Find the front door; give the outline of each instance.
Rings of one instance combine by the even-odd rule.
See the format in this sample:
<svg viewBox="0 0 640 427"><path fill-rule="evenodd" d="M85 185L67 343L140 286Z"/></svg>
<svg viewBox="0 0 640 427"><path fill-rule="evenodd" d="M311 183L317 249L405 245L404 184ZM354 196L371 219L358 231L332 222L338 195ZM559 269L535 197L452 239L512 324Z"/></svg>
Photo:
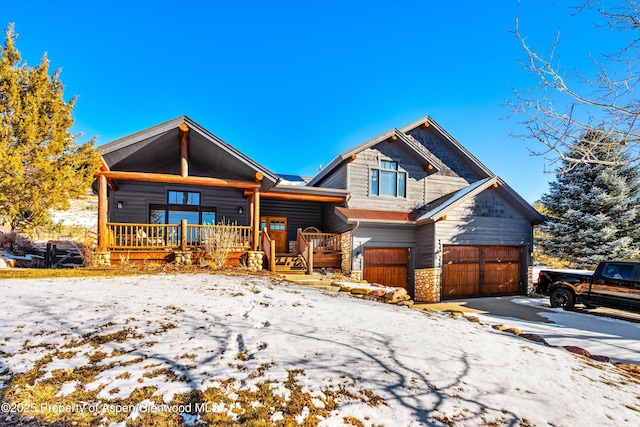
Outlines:
<svg viewBox="0 0 640 427"><path fill-rule="evenodd" d="M288 253L287 236L287 217L261 217L261 229L266 228L271 239L275 241L275 247L276 253Z"/></svg>

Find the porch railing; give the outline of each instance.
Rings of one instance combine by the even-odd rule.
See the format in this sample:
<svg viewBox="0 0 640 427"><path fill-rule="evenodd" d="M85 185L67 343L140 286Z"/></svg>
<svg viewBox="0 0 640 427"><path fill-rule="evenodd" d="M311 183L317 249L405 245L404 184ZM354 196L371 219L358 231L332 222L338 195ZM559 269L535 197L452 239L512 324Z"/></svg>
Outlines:
<svg viewBox="0 0 640 427"><path fill-rule="evenodd" d="M144 224L122 223L107 223L107 243L108 249L162 249L179 247L180 239L180 226L177 224Z"/></svg>
<svg viewBox="0 0 640 427"><path fill-rule="evenodd" d="M334 253L341 252L341 234L325 233L319 233L301 232L307 242L313 242L313 248L314 252L329 253Z"/></svg>
<svg viewBox="0 0 640 427"><path fill-rule="evenodd" d="M263 228L260 234L261 235L260 242L260 248L265 254L269 271L275 271L275 260L276 254L275 245L275 241L271 239L266 228Z"/></svg>
<svg viewBox="0 0 640 427"><path fill-rule="evenodd" d="M298 254L302 256L305 260L307 265L307 274L313 274L313 260L314 246L313 241L309 241L303 234L301 229L297 229L296 249Z"/></svg>
<svg viewBox="0 0 640 427"><path fill-rule="evenodd" d="M124 249L131 250L135 249L146 250L154 249L163 250L169 249L180 250L221 246L236 251L251 250L251 227L234 225L190 225L184 221L180 224L146 224L124 223L107 223L107 248L111 250Z"/></svg>
<svg viewBox="0 0 640 427"><path fill-rule="evenodd" d="M251 250L251 226L225 225L187 225L186 232L187 248L214 248L219 246L238 251Z"/></svg>

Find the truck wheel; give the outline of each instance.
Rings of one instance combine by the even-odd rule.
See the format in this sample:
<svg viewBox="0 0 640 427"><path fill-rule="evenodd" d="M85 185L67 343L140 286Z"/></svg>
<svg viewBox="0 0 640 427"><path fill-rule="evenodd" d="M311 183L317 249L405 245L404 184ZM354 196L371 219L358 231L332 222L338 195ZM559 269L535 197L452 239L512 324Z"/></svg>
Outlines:
<svg viewBox="0 0 640 427"><path fill-rule="evenodd" d="M572 310L575 303L575 299L573 295L569 290L562 288L556 288L551 292L550 297L550 303L552 307L557 308L562 308L566 310Z"/></svg>

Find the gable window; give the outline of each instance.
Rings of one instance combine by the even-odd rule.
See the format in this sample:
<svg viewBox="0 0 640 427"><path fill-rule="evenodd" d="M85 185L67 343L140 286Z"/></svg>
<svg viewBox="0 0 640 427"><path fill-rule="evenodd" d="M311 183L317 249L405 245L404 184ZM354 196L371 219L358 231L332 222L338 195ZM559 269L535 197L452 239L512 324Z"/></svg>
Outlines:
<svg viewBox="0 0 640 427"><path fill-rule="evenodd" d="M371 193L373 195L399 197L406 197L406 173L398 170L398 162L382 160L378 169L371 169L370 183Z"/></svg>

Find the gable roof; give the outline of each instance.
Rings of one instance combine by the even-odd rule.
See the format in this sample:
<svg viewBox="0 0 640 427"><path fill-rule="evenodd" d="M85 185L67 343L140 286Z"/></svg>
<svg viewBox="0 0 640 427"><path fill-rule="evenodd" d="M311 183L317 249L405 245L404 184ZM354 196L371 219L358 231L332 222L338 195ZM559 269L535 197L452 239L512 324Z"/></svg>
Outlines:
<svg viewBox="0 0 640 427"><path fill-rule="evenodd" d="M442 197L431 203L427 206L427 210L421 213L416 220L416 222L436 221L446 215L460 204L470 199L484 191L492 187L502 192L504 196L512 201L515 207L519 208L528 218L533 223L539 223L544 221L544 217L527 202L501 179L497 176L493 176L476 182L453 193Z"/></svg>
<svg viewBox="0 0 640 427"><path fill-rule="evenodd" d="M406 134L415 129L426 125L434 129L447 141L449 145L469 160L472 164L485 173L488 178L496 175L487 168L487 167L474 156L461 144L431 117L428 115L411 123L400 129L400 131Z"/></svg>
<svg viewBox="0 0 640 427"><path fill-rule="evenodd" d="M308 186L312 186L320 181L341 164L359 153L380 143L390 139L398 141L404 145L418 157L424 161L426 165L432 165L434 173L439 170L438 164L424 148L419 143L415 142L404 133L396 128L394 128L363 143L339 155L309 181Z"/></svg>
<svg viewBox="0 0 640 427"><path fill-rule="evenodd" d="M280 180L279 176L251 159L186 116L181 116L166 122L98 147L102 150L102 157L105 164L110 170L130 170L152 165L156 167L167 167L166 165L179 162L179 148L179 126L184 123L189 127L189 163L196 166L196 175L208 177L212 170L221 169L241 175L238 179L252 180L258 171L263 175L262 184L263 191L270 188Z"/></svg>

